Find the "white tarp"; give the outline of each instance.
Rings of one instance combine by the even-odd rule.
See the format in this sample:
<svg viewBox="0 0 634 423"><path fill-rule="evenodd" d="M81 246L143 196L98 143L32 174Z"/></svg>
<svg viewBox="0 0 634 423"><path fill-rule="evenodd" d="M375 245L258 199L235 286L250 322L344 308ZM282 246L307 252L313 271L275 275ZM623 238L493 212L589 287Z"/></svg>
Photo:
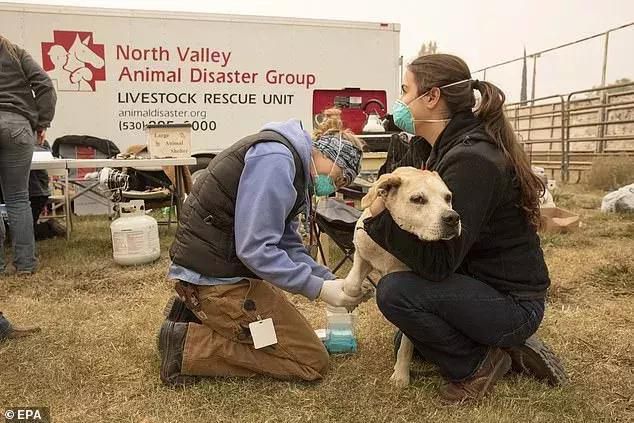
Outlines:
<svg viewBox="0 0 634 423"><path fill-rule="evenodd" d="M608 194L603 198L601 206L601 211L605 213L615 212L618 213L623 213L634 212L634 184L630 184Z"/></svg>

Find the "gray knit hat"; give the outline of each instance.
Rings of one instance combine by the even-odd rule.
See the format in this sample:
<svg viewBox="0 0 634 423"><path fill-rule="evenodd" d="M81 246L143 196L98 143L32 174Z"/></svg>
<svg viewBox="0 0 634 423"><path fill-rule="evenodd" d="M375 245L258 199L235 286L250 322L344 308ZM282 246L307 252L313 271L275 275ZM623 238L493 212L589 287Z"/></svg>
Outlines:
<svg viewBox="0 0 634 423"><path fill-rule="evenodd" d="M346 186L354 181L360 170L362 154L360 149L345 139L340 136L332 135L323 135L313 142L313 146L325 156L336 164L343 171L343 175L346 181Z"/></svg>

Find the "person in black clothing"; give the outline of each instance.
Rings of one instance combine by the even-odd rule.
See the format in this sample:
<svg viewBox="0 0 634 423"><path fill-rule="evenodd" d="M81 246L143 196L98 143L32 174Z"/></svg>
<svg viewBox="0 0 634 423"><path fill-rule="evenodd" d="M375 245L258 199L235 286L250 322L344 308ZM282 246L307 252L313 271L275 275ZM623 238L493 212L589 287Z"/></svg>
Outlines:
<svg viewBox="0 0 634 423"><path fill-rule="evenodd" d="M413 272L400 272L387 275L378 284L377 303L382 313L412 341L419 355L438 366L446 381L439 392L444 400L459 402L483 397L511 367L528 372L553 384L563 383L566 379L563 369L550 350L534 336L544 315L545 298L550 282L537 231L539 223L539 197L544 189L543 183L531 172L530 164L503 112L505 96L501 90L489 82L471 80L469 67L459 57L443 54L420 56L408 66L404 76L403 95L394 108L394 121L402 129L424 138L433 147L423 167L439 173L453 194L453 208L462 217L462 235L454 239L431 242L421 240L400 228L384 208L380 197L371 210L383 210L364 221L365 230L375 242L411 268ZM480 91L481 99L476 110L474 90Z"/></svg>
<svg viewBox="0 0 634 423"><path fill-rule="evenodd" d="M397 168L409 166L421 169L431 152L431 146L423 137L417 136L409 137L406 133L402 132L397 134L392 134L385 163L381 166L378 172L377 178L386 173L390 173Z"/></svg>
<svg viewBox="0 0 634 423"><path fill-rule="evenodd" d="M393 115L389 114L386 117L384 126L388 132L392 132L391 139L388 148L386 160L383 165L379 168L377 178L386 173L390 173L397 168L409 166L421 169L431 152L432 147L423 137L402 132L400 128L394 123Z"/></svg>
<svg viewBox="0 0 634 423"><path fill-rule="evenodd" d="M34 234L36 241L52 238L57 236L60 237L65 235L65 228L54 219L48 219L42 222L38 223L39 217L47 205L50 196L49 181L49 176L47 170L31 170L29 176L29 197L33 220ZM34 151L51 151L50 146L45 139L41 144L34 145Z"/></svg>

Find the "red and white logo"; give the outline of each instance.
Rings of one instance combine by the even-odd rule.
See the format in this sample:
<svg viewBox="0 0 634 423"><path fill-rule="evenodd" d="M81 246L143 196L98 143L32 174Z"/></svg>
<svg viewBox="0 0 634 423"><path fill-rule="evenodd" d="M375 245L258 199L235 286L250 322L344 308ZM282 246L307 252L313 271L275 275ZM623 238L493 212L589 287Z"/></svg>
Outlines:
<svg viewBox="0 0 634 423"><path fill-rule="evenodd" d="M44 69L55 83L58 91L96 91L96 81L105 81L105 49L103 44L95 44L92 32L66 31L54 30L53 42L42 42L42 61Z"/></svg>

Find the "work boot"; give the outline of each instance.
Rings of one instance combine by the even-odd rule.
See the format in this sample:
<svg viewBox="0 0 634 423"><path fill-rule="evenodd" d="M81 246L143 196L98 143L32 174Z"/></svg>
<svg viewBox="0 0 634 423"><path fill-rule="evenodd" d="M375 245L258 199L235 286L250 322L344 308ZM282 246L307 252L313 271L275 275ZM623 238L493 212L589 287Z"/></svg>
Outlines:
<svg viewBox="0 0 634 423"><path fill-rule="evenodd" d="M443 400L449 402L462 402L472 400L478 400L482 398L491 391L496 382L506 374L511 369L511 359L508 353L498 348L490 348L484 360L474 375L460 382L446 382L440 389L440 395Z"/></svg>
<svg viewBox="0 0 634 423"><path fill-rule="evenodd" d="M189 309L179 296L173 296L167 303L164 309L164 315L166 319L175 322L193 322L201 324L202 323L194 313Z"/></svg>
<svg viewBox="0 0 634 423"><path fill-rule="evenodd" d="M512 360L512 369L517 372L529 375L546 382L552 386L562 386L568 384L568 378L562 363L551 349L535 335L529 338L521 345L506 349Z"/></svg>
<svg viewBox="0 0 634 423"><path fill-rule="evenodd" d="M181 374L183 351L185 341L188 327L188 323L174 322L165 319L160 329L159 350L161 356L160 377L161 381L166 385L172 387L186 386L196 383L199 379L195 376L185 375Z"/></svg>
<svg viewBox="0 0 634 423"><path fill-rule="evenodd" d="M48 219L47 223L52 234L56 237L65 237L66 235L66 227L54 219Z"/></svg>
<svg viewBox="0 0 634 423"><path fill-rule="evenodd" d="M0 341L7 339L14 339L26 337L32 335L41 331L40 327L19 327L13 326L3 315L0 311Z"/></svg>
<svg viewBox="0 0 634 423"><path fill-rule="evenodd" d="M168 321L186 323L192 322L201 324L202 322L196 317L192 311L188 309L183 301L178 296L174 296L169 299L163 311L165 317ZM157 348L160 353L162 352L161 339L161 333L159 332L156 337Z"/></svg>

